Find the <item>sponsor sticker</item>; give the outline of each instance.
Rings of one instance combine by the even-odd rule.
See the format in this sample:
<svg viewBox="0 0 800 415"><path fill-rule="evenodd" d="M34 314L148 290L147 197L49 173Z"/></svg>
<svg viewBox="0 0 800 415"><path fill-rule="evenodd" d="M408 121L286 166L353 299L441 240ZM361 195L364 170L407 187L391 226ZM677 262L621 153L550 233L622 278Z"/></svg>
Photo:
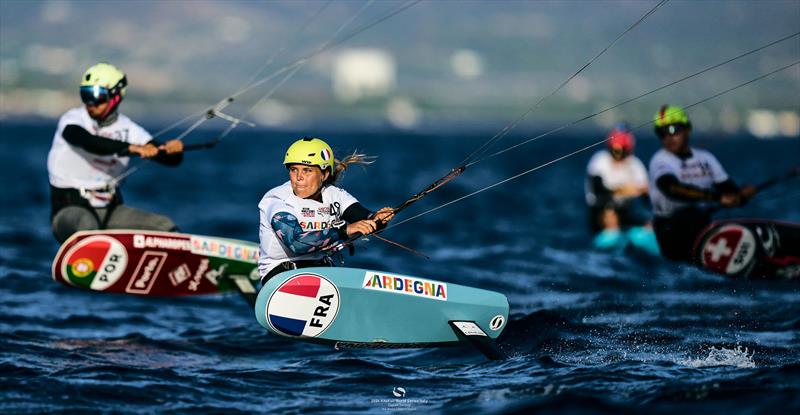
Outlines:
<svg viewBox="0 0 800 415"><path fill-rule="evenodd" d="M62 263L61 275L64 280L73 285L94 290L103 291L115 283L123 274L127 265L128 255L124 245L117 240L107 236L90 236L80 241L67 252Z"/></svg>
<svg viewBox="0 0 800 415"><path fill-rule="evenodd" d="M271 294L266 307L266 319L272 330L285 335L295 337L316 337L323 333L335 320L339 307L339 293L337 287L325 277L311 273L301 273L293 276L284 282Z"/></svg>
<svg viewBox="0 0 800 415"><path fill-rule="evenodd" d="M331 154L329 150L324 148L320 151L320 155L323 160L327 161L331 159Z"/></svg>
<svg viewBox="0 0 800 415"><path fill-rule="evenodd" d="M222 239L211 238L205 237L191 236L190 240L192 253L200 255L231 259L244 262L253 263L257 263L259 254L259 247L256 245L243 244Z"/></svg>
<svg viewBox="0 0 800 415"><path fill-rule="evenodd" d="M471 336L481 336L488 337L486 333L476 324L473 322L457 321L452 322L464 335Z"/></svg>
<svg viewBox="0 0 800 415"><path fill-rule="evenodd" d="M780 238L777 231L773 225L758 225L756 228L756 234L763 249L765 254L768 256L773 256L780 245Z"/></svg>
<svg viewBox="0 0 800 415"><path fill-rule="evenodd" d="M315 213L314 209L308 208L309 207L305 207L301 209L301 215L304 217L315 217Z"/></svg>
<svg viewBox="0 0 800 415"><path fill-rule="evenodd" d="M135 248L142 249L163 249L174 250L191 251L191 245L189 239L176 238L135 234L133 237L133 244Z"/></svg>
<svg viewBox="0 0 800 415"><path fill-rule="evenodd" d="M185 262L178 267L172 270L168 275L169 279L173 286L178 286L191 276L191 271Z"/></svg>
<svg viewBox="0 0 800 415"><path fill-rule="evenodd" d="M496 331L503 327L503 326L505 322L504 317L501 315L495 315L497 316L493 317L491 321L489 326L492 331Z"/></svg>
<svg viewBox="0 0 800 415"><path fill-rule="evenodd" d="M189 290L194 292L198 289L202 279L204 275L206 275L209 265L209 260L206 258L202 259L189 284L188 287ZM216 281L212 282L216 285Z"/></svg>
<svg viewBox="0 0 800 415"><path fill-rule="evenodd" d="M704 266L713 271L729 275L735 275L747 269L753 264L756 248L756 242L753 233L745 227L737 224L729 224L712 231L712 235L704 243L701 260Z"/></svg>
<svg viewBox="0 0 800 415"><path fill-rule="evenodd" d="M167 253L155 251L145 251L140 260L132 276L129 281L125 291L134 294L148 294L152 288L168 255Z"/></svg>
<svg viewBox="0 0 800 415"><path fill-rule="evenodd" d="M72 275L77 278L84 278L90 275L94 272L95 268L94 264L92 260L88 258L79 258L73 263L71 267Z"/></svg>
<svg viewBox="0 0 800 415"><path fill-rule="evenodd" d="M203 277L210 282L215 286L219 286L218 285L219 278L225 275L225 271L229 264L221 264L218 268L202 273ZM195 276L190 284L189 289L192 291L196 291L199 286L201 280L199 271ZM207 267L207 260L205 259Z"/></svg>
<svg viewBox="0 0 800 415"><path fill-rule="evenodd" d="M447 284L442 282L435 281L400 275L384 274L370 271L366 271L361 288L389 292L397 294L402 294L443 301L447 301Z"/></svg>
<svg viewBox="0 0 800 415"><path fill-rule="evenodd" d="M253 281L260 281L260 275L258 267L256 267L252 269L249 275L249 279Z"/></svg>

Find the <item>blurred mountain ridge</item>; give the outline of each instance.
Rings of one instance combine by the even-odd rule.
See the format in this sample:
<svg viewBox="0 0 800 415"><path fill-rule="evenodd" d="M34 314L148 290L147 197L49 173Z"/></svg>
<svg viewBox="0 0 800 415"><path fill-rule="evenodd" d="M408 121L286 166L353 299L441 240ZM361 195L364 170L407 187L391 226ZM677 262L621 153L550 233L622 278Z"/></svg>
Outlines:
<svg viewBox="0 0 800 415"><path fill-rule="evenodd" d="M32 116L56 117L69 107L79 105L77 83L86 67L100 60L112 62L128 74L130 87L122 111L131 116L171 121L202 110L244 87L249 80L261 79L330 43L337 41L372 23L378 23L309 60L269 98L250 108L282 79L282 75L239 97L229 110L232 115L244 114L263 126L312 125L323 120L414 129L429 124L468 128L476 123L511 122L548 94L655 5L657 1L571 1L557 2L423 1L383 21L378 19L408 3L400 1L297 2L263 1L4 1L0 5L0 118ZM798 31L800 1L669 1L524 120L521 126L568 122L656 88L694 72ZM753 122L768 123L766 135L800 135L800 70L797 66L691 110L695 126L733 132L749 127ZM634 124L646 122L663 102L688 105L800 58L800 38L795 37L770 48L591 120L592 124L607 127L625 119ZM360 50L363 59L343 62L345 54ZM346 84L356 90L341 94L342 76L353 78ZM353 23L337 32L351 18Z"/></svg>

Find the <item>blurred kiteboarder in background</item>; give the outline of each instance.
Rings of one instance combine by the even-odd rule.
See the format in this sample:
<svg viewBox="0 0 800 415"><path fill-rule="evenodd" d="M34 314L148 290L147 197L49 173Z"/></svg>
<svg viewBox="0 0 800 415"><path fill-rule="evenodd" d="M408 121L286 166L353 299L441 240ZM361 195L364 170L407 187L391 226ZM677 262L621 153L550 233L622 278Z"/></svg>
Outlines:
<svg viewBox="0 0 800 415"><path fill-rule="evenodd" d="M176 225L168 217L124 206L121 193L116 179L127 170L130 155L136 155L170 166L179 166L183 157L183 143L177 139L160 144L143 128L119 112L119 106L126 93L127 79L124 73L108 63L98 63L87 70L80 80L80 95L84 106L71 109L60 117L47 162L51 192L51 226L56 239L61 243L76 231L102 229L143 229L167 231L176 230Z"/></svg>
<svg viewBox="0 0 800 415"><path fill-rule="evenodd" d="M651 216L647 202L648 183L647 172L641 160L634 155L635 137L627 126L623 124L613 129L607 137L608 148L595 153L588 163L585 187L585 196L589 211L589 220L591 231L594 236L593 245L597 249L623 251L630 246L658 256L658 246L651 227Z"/></svg>
<svg viewBox="0 0 800 415"><path fill-rule="evenodd" d="M714 206L733 207L744 205L756 192L756 187L752 186L739 187L733 181L716 158L708 151L690 147L689 138L692 128L690 121L682 108L664 104L654 116L654 127L663 147L653 155L649 165L650 175L650 197L655 217L654 228L662 254L669 259L685 261L691 261L693 247L696 239L703 229L711 223Z"/></svg>

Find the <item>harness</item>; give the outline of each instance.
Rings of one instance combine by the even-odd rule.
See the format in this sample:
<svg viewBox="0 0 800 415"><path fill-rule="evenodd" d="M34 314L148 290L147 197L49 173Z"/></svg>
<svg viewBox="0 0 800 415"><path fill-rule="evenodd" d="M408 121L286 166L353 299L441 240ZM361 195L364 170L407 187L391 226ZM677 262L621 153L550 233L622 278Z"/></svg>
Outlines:
<svg viewBox="0 0 800 415"><path fill-rule="evenodd" d="M261 280L262 287L274 276L282 272L301 268L316 267L334 267L335 265L333 260L328 256L327 256L317 260L302 260L290 261L288 260L278 264L269 271Z"/></svg>
<svg viewBox="0 0 800 415"><path fill-rule="evenodd" d="M108 202L113 201L117 192L116 186L108 185L103 187L97 188L91 188L82 187L78 188L79 194L81 197L90 202L93 198Z"/></svg>
<svg viewBox="0 0 800 415"><path fill-rule="evenodd" d="M69 206L80 206L86 208L95 215L101 225L101 228L105 228L113 210L123 202L121 194L115 186L109 186L98 188L89 189L84 187L78 188L59 188L51 185L51 221L60 210ZM96 208L91 205L90 200L93 196L101 200L107 200L109 204L103 208L108 210L102 222L97 214Z"/></svg>

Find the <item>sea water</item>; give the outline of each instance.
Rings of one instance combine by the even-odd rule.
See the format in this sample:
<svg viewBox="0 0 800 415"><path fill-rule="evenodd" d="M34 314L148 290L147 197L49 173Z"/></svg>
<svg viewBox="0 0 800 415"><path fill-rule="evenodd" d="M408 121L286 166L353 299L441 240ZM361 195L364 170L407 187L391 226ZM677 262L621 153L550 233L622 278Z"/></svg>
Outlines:
<svg viewBox="0 0 800 415"><path fill-rule="evenodd" d="M389 230L382 235L430 256L428 260L374 239L359 244L355 257L344 257L348 266L378 269L500 291L509 297L512 316L499 345L512 359L490 362L471 349L391 350L343 350L297 342L267 334L238 295L179 298L149 298L86 292L58 284L50 278L51 260L59 247L51 235L46 159L55 123L18 123L2 122L0 256L0 412L134 412L251 413L255 412L382 413L402 411L475 413L538 412L646 413L701 412L797 412L800 408L800 295L798 283L732 280L656 258L591 251L582 192L585 167L590 150ZM214 149L188 153L182 166L174 170L147 162L123 184L126 204L169 215L185 232L256 241L258 234L258 201L267 190L287 180L282 153L295 138L311 134L328 138L338 157L355 150L380 156L371 167L349 169L340 184L372 209L396 205L453 168L492 134L415 134L392 131L349 133L320 130L281 132L239 129ZM398 222L604 138L602 131L549 137L474 165L456 179L397 216ZM746 138L698 136L693 144L712 150L738 183L755 183L782 172L798 160L800 140L758 141ZM757 196L747 207L720 213L719 217L755 217L800 222L800 186L797 181L779 185ZM649 131L640 135L637 153L646 163L659 144ZM536 133L506 137L495 149L521 141ZM189 138L196 141L213 138L213 130Z"/></svg>

